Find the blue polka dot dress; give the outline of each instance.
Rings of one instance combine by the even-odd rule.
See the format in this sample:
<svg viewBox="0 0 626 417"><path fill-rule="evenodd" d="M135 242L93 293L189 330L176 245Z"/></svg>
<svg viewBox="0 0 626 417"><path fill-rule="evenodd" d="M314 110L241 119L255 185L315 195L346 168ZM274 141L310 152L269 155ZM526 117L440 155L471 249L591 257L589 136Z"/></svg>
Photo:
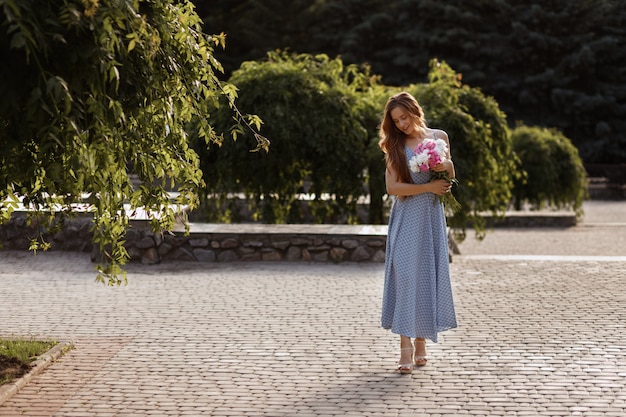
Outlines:
<svg viewBox="0 0 626 417"><path fill-rule="evenodd" d="M382 305L382 327L400 335L416 338L424 338L437 342L438 333L458 326L457 325L449 274L449 257L445 215L442 203L433 204L435 195L429 192L394 200L390 214L386 250L385 278ZM411 172L412 183L421 184L430 182L430 172ZM405 150L408 160L413 156L413 150L405 146Z"/></svg>

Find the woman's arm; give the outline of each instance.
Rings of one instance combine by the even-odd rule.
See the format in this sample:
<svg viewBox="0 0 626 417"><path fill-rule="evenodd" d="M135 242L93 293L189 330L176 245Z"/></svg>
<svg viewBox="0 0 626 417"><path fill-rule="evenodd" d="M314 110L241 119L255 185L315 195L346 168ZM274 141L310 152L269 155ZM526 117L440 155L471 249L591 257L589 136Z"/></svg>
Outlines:
<svg viewBox="0 0 626 417"><path fill-rule="evenodd" d="M387 166L385 178L386 182L386 187L388 195L409 196L430 192L439 195L445 194L450 188L450 183L444 180L436 180L423 184L413 184L400 182L396 171L391 166Z"/></svg>
<svg viewBox="0 0 626 417"><path fill-rule="evenodd" d="M437 138L443 139L446 143L448 147L448 151L446 157L444 161L433 168L434 171L438 172L447 171L450 179L455 179L455 169L454 164L451 158L450 144L448 136L446 132L442 130L437 130Z"/></svg>

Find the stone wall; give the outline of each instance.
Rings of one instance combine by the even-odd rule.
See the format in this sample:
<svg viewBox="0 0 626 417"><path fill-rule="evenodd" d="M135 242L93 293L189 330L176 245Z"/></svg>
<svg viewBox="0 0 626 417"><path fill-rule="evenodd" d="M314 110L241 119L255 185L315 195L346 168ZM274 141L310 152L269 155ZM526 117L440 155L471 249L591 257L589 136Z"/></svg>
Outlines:
<svg viewBox="0 0 626 417"><path fill-rule="evenodd" d="M92 223L90 217L81 215L76 217L71 220L57 220L54 226L58 226L59 230L53 231L49 228L40 224L36 219L32 219L28 220L25 213L18 213L13 215L12 219L8 222L0 225L0 244L2 249L25 250L29 249L31 239L36 239L41 236L51 244L51 250L90 252L93 248L90 230Z"/></svg>
<svg viewBox="0 0 626 417"><path fill-rule="evenodd" d="M163 234L153 234L146 221L132 221L126 236L126 247L132 261L153 264L166 260L212 262L253 261L298 261L341 262L345 261L362 262L385 262L386 226L306 225L213 224L191 224L189 236L181 230ZM0 226L0 242L4 249L27 250L31 239L40 235L50 243L52 250L61 250L90 252L93 260L98 260L98 254L91 242L90 217L83 216L64 221L58 231L51 232L35 223L28 223L24 214L18 214L9 222Z"/></svg>
<svg viewBox="0 0 626 417"><path fill-rule="evenodd" d="M302 233L297 235L277 233L243 233L192 233L188 236L177 234L155 235L150 232L129 240L128 250L131 257L144 263L154 263L164 260L177 260L211 262L251 261L304 261L335 262L350 261L361 262L365 261L384 262L385 238L369 236L363 237Z"/></svg>
<svg viewBox="0 0 626 417"><path fill-rule="evenodd" d="M147 221L133 220L126 236L126 247L132 261L153 264L166 260L210 262L255 261L298 261L339 262L347 261L358 262L384 262L385 256L387 225L352 225L312 224L281 225L245 224L219 224L191 223L189 236L179 229L171 233L156 234L151 231ZM52 250L91 252L92 259L97 260L100 256L91 243L90 227L92 223L89 215L79 215L69 220L63 220L58 231L50 232L36 223L28 222L25 213L18 213L7 223L0 226L0 246L5 249L28 250L31 239L41 236L50 243ZM505 219L495 223L488 215L486 219L490 226L521 227L570 227L576 225L577 219L573 213L509 213ZM450 258L459 252L454 240L449 233Z"/></svg>

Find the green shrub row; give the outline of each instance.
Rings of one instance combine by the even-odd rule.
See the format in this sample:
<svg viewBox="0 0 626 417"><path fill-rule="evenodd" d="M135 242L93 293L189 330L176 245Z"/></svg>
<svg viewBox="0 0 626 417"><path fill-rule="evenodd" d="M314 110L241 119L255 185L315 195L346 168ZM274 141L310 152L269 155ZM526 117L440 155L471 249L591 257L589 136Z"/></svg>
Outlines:
<svg viewBox="0 0 626 417"><path fill-rule="evenodd" d="M212 209L206 208L206 220L236 222L239 218L239 209L232 204L234 194L244 195L254 219L266 223L297 223L303 220L301 199L306 196L310 213L316 222L358 223L357 202L363 198L369 199L369 223L385 223L384 157L378 146L378 127L385 101L392 94L404 90L413 94L423 106L429 126L447 130L460 185L453 190L463 209L450 215L449 223L462 239L468 224L473 223L480 238L484 232L483 213L501 216L513 203L517 208L529 204L535 207L568 207L580 212L586 188L582 162L570 141L558 131L525 126L509 129L505 115L494 99L460 81L460 76L444 62L430 61L429 83L398 87L386 86L365 67L344 64L340 58L332 59L325 55L293 54L272 51L264 60L246 62L233 74L228 82L238 87L239 108L255 113L264 121L263 134L272 141L269 152L251 152L248 140L226 141L207 150L203 141L195 140L206 185L204 202L213 204ZM232 116L228 104L222 103L213 114L216 131L226 131L232 124Z"/></svg>

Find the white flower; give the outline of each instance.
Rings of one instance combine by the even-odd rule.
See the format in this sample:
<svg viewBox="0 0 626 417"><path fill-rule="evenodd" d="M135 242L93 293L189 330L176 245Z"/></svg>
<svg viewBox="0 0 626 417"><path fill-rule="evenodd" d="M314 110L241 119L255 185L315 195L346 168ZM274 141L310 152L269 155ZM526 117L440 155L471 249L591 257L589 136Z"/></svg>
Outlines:
<svg viewBox="0 0 626 417"><path fill-rule="evenodd" d="M429 160L429 155L427 151L424 151L424 152L417 154L416 157L417 162L418 166L425 165L427 165Z"/></svg>
<svg viewBox="0 0 626 417"><path fill-rule="evenodd" d="M442 139L436 139L435 144L435 149L438 155L443 159L445 158L448 152L448 147L446 142Z"/></svg>
<svg viewBox="0 0 626 417"><path fill-rule="evenodd" d="M420 167L426 165L424 166L428 166L429 157L428 152L429 151L425 150L420 153L415 154L409 161L409 167L411 171L416 172L421 172Z"/></svg>

